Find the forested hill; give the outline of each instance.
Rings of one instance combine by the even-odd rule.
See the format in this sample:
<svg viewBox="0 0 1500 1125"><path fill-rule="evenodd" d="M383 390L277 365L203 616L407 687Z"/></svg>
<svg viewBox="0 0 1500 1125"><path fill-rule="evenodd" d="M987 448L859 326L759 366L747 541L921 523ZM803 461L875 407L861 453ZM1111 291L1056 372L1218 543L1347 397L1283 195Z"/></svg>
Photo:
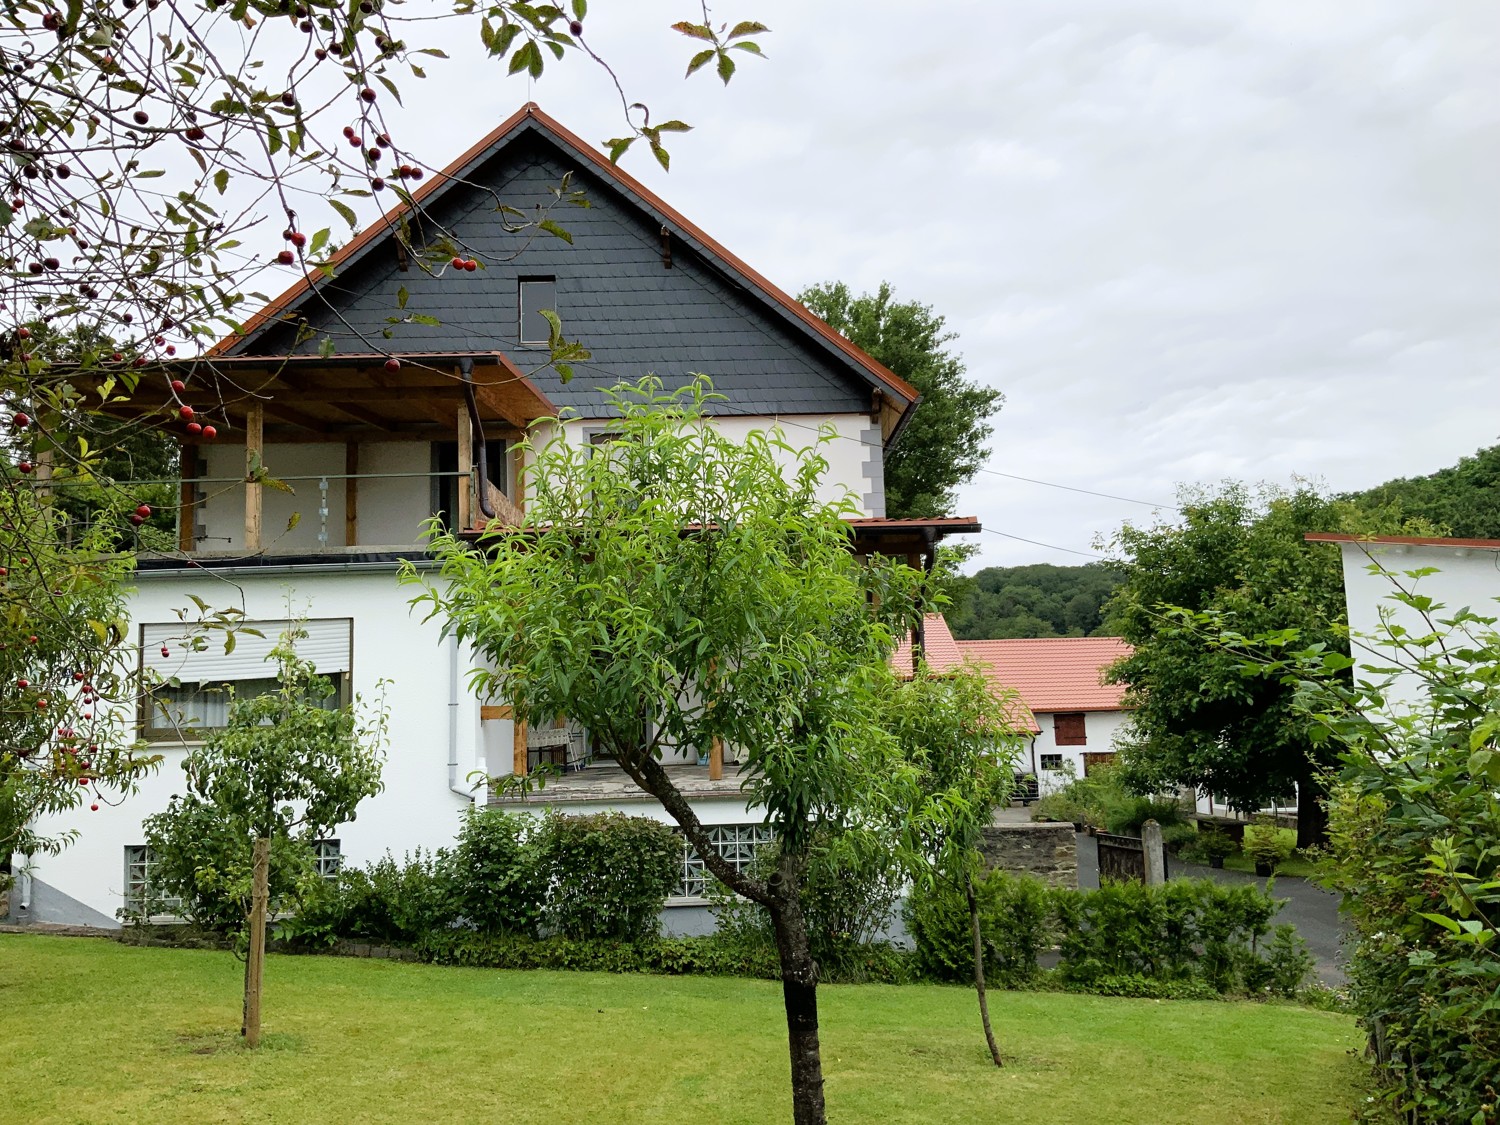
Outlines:
<svg viewBox="0 0 1500 1125"><path fill-rule="evenodd" d="M1346 497L1366 507L1398 506L1402 515L1421 517L1446 528L1448 534L1456 538L1500 539L1500 444L1477 451L1473 456L1462 458L1457 464L1427 476L1393 480L1363 492L1350 494Z"/></svg>
<svg viewBox="0 0 1500 1125"><path fill-rule="evenodd" d="M1104 564L1069 566L1034 564L1014 567L988 567L957 583L953 591L953 603L946 615L953 634L960 639L1106 635L1100 611L1119 580Z"/></svg>
<svg viewBox="0 0 1500 1125"><path fill-rule="evenodd" d="M1109 635L1101 611L1119 580L1107 564L1072 566L1035 564L1015 567L989 567L954 583L953 603L946 615L954 635L960 639ZM1420 517L1444 528L1448 535L1459 538L1500 539L1500 444L1461 459L1456 465L1423 477L1398 479L1343 497L1367 508L1394 508L1402 517Z"/></svg>

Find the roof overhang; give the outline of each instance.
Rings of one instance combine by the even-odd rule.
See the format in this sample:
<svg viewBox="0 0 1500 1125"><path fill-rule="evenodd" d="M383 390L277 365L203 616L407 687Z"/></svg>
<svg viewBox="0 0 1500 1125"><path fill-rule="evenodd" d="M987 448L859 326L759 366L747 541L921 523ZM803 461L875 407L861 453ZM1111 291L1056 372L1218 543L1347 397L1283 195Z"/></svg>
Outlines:
<svg viewBox="0 0 1500 1125"><path fill-rule="evenodd" d="M127 419L176 418L183 404L193 407L195 420L212 424L224 434L244 429L249 408L258 403L263 413L266 442L324 442L358 440L451 440L466 402L466 384L471 385L482 422L522 430L536 419L558 413L546 395L503 354L492 352L443 353L242 356L206 356L166 362L140 370L134 390L114 389L103 408L107 414ZM81 389L98 390L107 376L92 373L77 380ZM170 389L174 378L188 385L179 395Z"/></svg>
<svg viewBox="0 0 1500 1125"><path fill-rule="evenodd" d="M1365 544L1373 546L1423 546L1456 549L1472 549L1500 551L1500 540L1435 537L1376 536L1326 532L1309 532L1304 535L1304 541L1358 544Z"/></svg>

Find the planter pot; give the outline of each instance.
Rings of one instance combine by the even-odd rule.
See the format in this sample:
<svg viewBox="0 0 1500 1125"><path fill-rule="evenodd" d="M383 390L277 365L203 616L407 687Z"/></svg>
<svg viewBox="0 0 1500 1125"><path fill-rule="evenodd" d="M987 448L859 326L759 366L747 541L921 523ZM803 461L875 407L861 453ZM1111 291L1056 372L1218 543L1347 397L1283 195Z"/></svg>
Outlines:
<svg viewBox="0 0 1500 1125"><path fill-rule="evenodd" d="M1225 858L1222 856L1210 856L1208 862L1209 866L1214 869L1224 869Z"/></svg>
<svg viewBox="0 0 1500 1125"><path fill-rule="evenodd" d="M1274 874L1274 865L1270 863L1266 863L1259 861L1255 861L1255 875L1262 877L1268 877Z"/></svg>
<svg viewBox="0 0 1500 1125"><path fill-rule="evenodd" d="M697 765L700 767L705 767L709 765L709 755L706 753L699 753L697 760Z"/></svg>

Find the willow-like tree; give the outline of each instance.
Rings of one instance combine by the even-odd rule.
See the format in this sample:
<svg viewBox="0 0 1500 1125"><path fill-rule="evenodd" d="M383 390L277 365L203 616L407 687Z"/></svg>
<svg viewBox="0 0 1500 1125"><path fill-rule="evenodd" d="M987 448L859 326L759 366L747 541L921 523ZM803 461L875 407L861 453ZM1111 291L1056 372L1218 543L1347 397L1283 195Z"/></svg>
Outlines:
<svg viewBox="0 0 1500 1125"><path fill-rule="evenodd" d="M662 804L716 879L769 911L780 961L790 1054L794 1121L816 1125L825 1121L816 993L818 974L798 894L811 843L821 827L891 821L886 780L904 764L880 723L880 688L896 628L907 622L922 575L903 565L865 565L853 557L847 518L857 513L849 497L826 498L823 437L807 448L793 447L777 432L752 432L740 443L723 435L702 410L709 391L703 381L672 395L648 380L610 396L619 415L607 445L591 446L566 424L531 446L533 490L520 527L499 529L476 548L441 533L431 543L441 569L435 577L409 570L407 580L426 585L417 598L488 661L473 677L480 694L510 701L518 718L543 722L563 713L584 725L633 781ZM717 740L737 750L746 798L763 811L775 835L775 867L765 879L741 871L724 859L661 759L678 748L711 747Z"/></svg>
<svg viewBox="0 0 1500 1125"><path fill-rule="evenodd" d="M982 672L969 665L937 675L919 660L911 680L891 680L883 708L883 721L911 769L904 775L908 793L900 803L904 833L902 853L914 884L946 884L962 892L969 912L973 949L974 983L986 1042L996 1067L1003 1065L1001 1051L994 1034L988 1006L979 902L974 883L983 831L1009 793L1015 763L1025 739L1014 721L1019 712L1013 693L995 692Z"/></svg>

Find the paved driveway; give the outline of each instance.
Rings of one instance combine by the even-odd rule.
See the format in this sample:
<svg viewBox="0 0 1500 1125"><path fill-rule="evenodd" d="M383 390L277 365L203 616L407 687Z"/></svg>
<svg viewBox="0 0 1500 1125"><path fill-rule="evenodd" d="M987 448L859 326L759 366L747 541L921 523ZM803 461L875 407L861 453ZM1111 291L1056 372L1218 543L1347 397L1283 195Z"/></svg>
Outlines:
<svg viewBox="0 0 1500 1125"><path fill-rule="evenodd" d="M1276 898L1286 900L1274 922L1293 924L1307 943L1315 962L1315 974L1324 984L1339 985L1345 984L1343 939L1350 929L1339 911L1339 896L1300 878L1282 877L1275 880L1271 892ZM1268 880L1246 873L1212 868L1169 857L1168 872L1171 878L1210 878L1223 883L1254 883L1264 888ZM1098 887L1097 840L1081 832L1078 836L1078 875L1080 888L1094 889Z"/></svg>

